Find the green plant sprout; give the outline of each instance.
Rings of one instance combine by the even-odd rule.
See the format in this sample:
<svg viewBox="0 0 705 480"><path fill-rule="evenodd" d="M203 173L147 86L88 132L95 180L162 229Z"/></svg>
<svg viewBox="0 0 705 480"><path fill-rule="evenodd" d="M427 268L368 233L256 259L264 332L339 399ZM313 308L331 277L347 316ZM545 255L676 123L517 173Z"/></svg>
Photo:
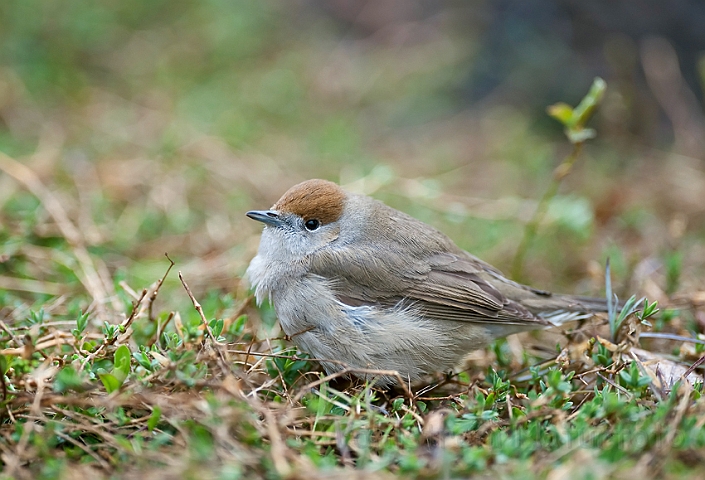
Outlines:
<svg viewBox="0 0 705 480"><path fill-rule="evenodd" d="M618 314L619 303L617 295L613 293L611 283L610 264L609 259L607 259L605 271L605 286L608 308L608 315L611 340L616 341L617 332L626 318L634 313L642 324L650 326L648 319L659 312L657 300L650 304L645 296L637 300L636 295L632 295L623 305ZM641 310L638 309L640 304L642 304Z"/></svg>
<svg viewBox="0 0 705 480"><path fill-rule="evenodd" d="M106 390L109 393L119 390L125 381L130 372L131 356L129 348L125 345L122 345L116 349L114 356L114 366L111 372L98 371L98 375Z"/></svg>
<svg viewBox="0 0 705 480"><path fill-rule="evenodd" d="M584 127L596 110L603 98L607 83L602 79L596 76L588 93L581 101L577 107L573 108L562 102L549 106L547 110L549 115L561 122L565 128L565 134L573 146L572 151L554 171L552 182L540 200L532 217L525 227L523 236L516 253L511 271L512 277L518 281L522 281L524 261L529 248L546 213L551 202L556 195L562 181L571 171L573 166L581 154L584 142L597 136L595 130Z"/></svg>

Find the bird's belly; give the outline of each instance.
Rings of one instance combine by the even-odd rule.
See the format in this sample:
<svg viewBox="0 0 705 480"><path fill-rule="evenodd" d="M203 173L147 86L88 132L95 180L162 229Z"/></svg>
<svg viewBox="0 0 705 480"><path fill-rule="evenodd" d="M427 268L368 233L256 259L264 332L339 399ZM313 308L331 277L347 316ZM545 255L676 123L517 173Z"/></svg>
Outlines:
<svg viewBox="0 0 705 480"><path fill-rule="evenodd" d="M315 277L297 283L297 287L273 292L272 299L283 331L299 348L320 361L329 373L350 369L352 374L362 377L374 376L369 370L397 371L403 380L416 380L423 374L451 369L471 350L486 344L490 339L490 334L484 328L464 322L449 322L425 319L411 308L384 308L369 306L350 306L338 301L325 281ZM384 373L378 382L385 384L393 383L395 377Z"/></svg>

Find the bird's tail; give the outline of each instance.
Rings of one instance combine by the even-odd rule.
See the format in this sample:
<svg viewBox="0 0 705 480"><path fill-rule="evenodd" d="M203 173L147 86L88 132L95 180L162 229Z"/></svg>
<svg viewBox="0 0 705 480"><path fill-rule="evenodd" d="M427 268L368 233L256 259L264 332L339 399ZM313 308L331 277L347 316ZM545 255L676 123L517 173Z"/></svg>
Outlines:
<svg viewBox="0 0 705 480"><path fill-rule="evenodd" d="M569 308L574 309L587 311L595 313L600 312L608 312L608 304L606 298L568 295L553 295L556 297L569 304Z"/></svg>
<svg viewBox="0 0 705 480"><path fill-rule="evenodd" d="M554 294L537 300L534 306L531 301L523 301L524 305L536 315L556 325L571 321L589 318L596 313L608 312L608 304L606 298ZM617 304L618 309L621 306Z"/></svg>

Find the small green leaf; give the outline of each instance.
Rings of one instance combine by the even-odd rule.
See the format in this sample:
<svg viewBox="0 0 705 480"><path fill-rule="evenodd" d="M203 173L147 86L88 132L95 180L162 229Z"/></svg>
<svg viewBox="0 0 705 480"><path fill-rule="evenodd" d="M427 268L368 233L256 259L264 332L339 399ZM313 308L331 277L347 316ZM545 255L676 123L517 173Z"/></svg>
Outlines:
<svg viewBox="0 0 705 480"><path fill-rule="evenodd" d="M647 376L642 376L641 372L636 362L632 362L627 369L625 368L619 372L620 379L625 386L632 389L639 389L647 385L651 382L650 378Z"/></svg>
<svg viewBox="0 0 705 480"><path fill-rule="evenodd" d="M213 334L216 338L220 336L223 330L224 324L224 323L223 319L214 319L209 322L209 327L210 327Z"/></svg>
<svg viewBox="0 0 705 480"><path fill-rule="evenodd" d="M161 408L157 406L154 406L152 413L147 423L147 427L150 432L154 430L154 429L158 424L160 420L161 416Z"/></svg>
<svg viewBox="0 0 705 480"><path fill-rule="evenodd" d="M593 129L585 128L585 126L593 114L603 97L606 89L606 84L603 79L596 77L588 93L574 109L562 102L549 106L547 110L548 114L562 123L566 128L565 133L569 140L574 144L578 144L595 137L596 133Z"/></svg>
<svg viewBox="0 0 705 480"><path fill-rule="evenodd" d="M118 333L120 328L116 325L111 324L106 321L105 320L102 330L103 333L107 339L111 339L115 337Z"/></svg>
<svg viewBox="0 0 705 480"><path fill-rule="evenodd" d="M143 352L134 352L133 354L133 358L144 368L148 370L153 370L153 367L147 353Z"/></svg>
<svg viewBox="0 0 705 480"><path fill-rule="evenodd" d="M645 297L644 302L644 306L640 315L640 319L645 320L659 312L658 306L658 302L654 301L651 305Z"/></svg>
<svg viewBox="0 0 705 480"><path fill-rule="evenodd" d="M568 104L561 102L554 104L547 107L547 113L551 116L559 121L566 126L570 126L574 123L572 122L573 116L573 109Z"/></svg>
<svg viewBox="0 0 705 480"><path fill-rule="evenodd" d="M100 372L102 373L98 373L100 379L106 389L107 393L111 393L118 390L122 383L116 376L110 373L104 373Z"/></svg>
<svg viewBox="0 0 705 480"><path fill-rule="evenodd" d="M115 352L114 357L114 366L113 373L122 383L126 379L130 372L130 364L131 356L129 348L125 345L121 345Z"/></svg>
<svg viewBox="0 0 705 480"><path fill-rule="evenodd" d="M650 327L651 323L647 319L659 312L658 306L658 302L654 301L651 305L646 298L643 298L643 306L641 312L637 312L636 315L642 324L646 325ZM697 344L696 346L696 352L697 350Z"/></svg>
<svg viewBox="0 0 705 480"><path fill-rule="evenodd" d="M36 312L32 310L30 310L30 316L28 320L30 324L35 325L37 325L42 324L45 318L45 312L43 308L40 309L40 310Z"/></svg>
<svg viewBox="0 0 705 480"><path fill-rule="evenodd" d="M596 77L588 93L581 101L579 105L573 111L575 126L581 126L585 125L592 115L599 104L600 104L606 90L606 83L601 77Z"/></svg>
<svg viewBox="0 0 705 480"><path fill-rule="evenodd" d="M77 327L73 332L74 336L78 336L84 332L86 328L88 323L89 313L88 312L84 313L79 313L76 323L77 323Z"/></svg>

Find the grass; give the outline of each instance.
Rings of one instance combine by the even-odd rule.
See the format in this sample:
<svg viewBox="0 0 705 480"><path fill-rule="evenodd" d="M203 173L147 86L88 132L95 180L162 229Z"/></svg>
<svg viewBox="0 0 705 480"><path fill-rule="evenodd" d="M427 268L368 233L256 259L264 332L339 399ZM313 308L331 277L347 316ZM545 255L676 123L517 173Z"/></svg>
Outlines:
<svg viewBox="0 0 705 480"><path fill-rule="evenodd" d="M167 13L161 3L124 2L119 9L75 4L56 10L32 1L3 4L0 30L4 46L0 104L0 385L2 392L0 431L0 478L464 478L701 478L705 473L702 384L704 284L702 168L691 158L614 128L625 94L611 84L593 121L598 138L585 144L568 177L551 178L560 158L573 158L557 122L552 130L537 114L496 97L478 106L463 106L458 93L475 39L434 20L404 27L407 44L386 37L360 38L314 10L293 10L273 2L171 2ZM597 296L605 288L604 263L610 258L612 291L638 308L637 315L601 317L550 331L509 337L473 353L461 371L388 392L341 376L325 377L318 364L283 339L271 306L255 307L242 275L257 246L260 228L243 216L248 209L269 207L291 184L313 176L339 180L439 227L462 246L508 272L519 248L522 277L536 287ZM527 223L534 227L520 249Z"/></svg>
<svg viewBox="0 0 705 480"><path fill-rule="evenodd" d="M549 337L526 337L523 342L500 340L476 357L467 369L453 376L439 376L411 388L386 391L336 375L325 377L313 359L307 359L279 335L271 309L257 310L245 290L235 297L213 292L198 300L189 287L189 275L177 272L183 290L171 290L163 308L158 306L177 265L168 256L160 263L164 273L150 284L135 285L119 277L102 276L101 253L92 253L57 199L28 168L3 155L0 166L34 194L34 199L19 192L5 214L22 233L4 236L5 266L15 271L17 284L4 291L0 365L3 372L2 462L4 478L71 478L92 477L217 478L358 475L383 478L392 474L427 477L492 476L543 478L562 472L576 478L607 478L638 475L663 478L701 475L704 443L702 377L677 365L702 353L701 344L673 356L635 347L646 316L657 314L652 303L639 318L622 315L612 321L590 322ZM680 314L671 310L668 319L656 317L661 331L675 333ZM23 303L21 290L33 291L34 304ZM56 234L42 238L35 236L44 224ZM564 337L557 349L545 348L555 336ZM694 296L683 299L694 307L699 300ZM634 311L634 297L625 308ZM21 277L40 277L31 283Z"/></svg>

